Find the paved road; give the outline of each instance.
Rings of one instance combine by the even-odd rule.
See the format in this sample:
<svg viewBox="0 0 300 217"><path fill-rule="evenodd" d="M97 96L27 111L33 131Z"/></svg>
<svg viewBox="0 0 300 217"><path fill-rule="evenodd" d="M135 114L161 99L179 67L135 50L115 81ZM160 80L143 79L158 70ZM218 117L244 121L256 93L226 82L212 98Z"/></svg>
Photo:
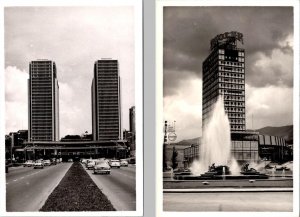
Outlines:
<svg viewBox="0 0 300 217"><path fill-rule="evenodd" d="M230 192L228 193L164 193L163 200L164 211L292 211L293 197L292 192L261 192L242 193Z"/></svg>
<svg viewBox="0 0 300 217"><path fill-rule="evenodd" d="M11 170L6 175L6 207L7 211L38 211L42 206L45 202L48 197L61 180L72 164L70 163L60 163L62 164L55 165L41 169L33 169L33 167L22 167Z"/></svg>
<svg viewBox="0 0 300 217"><path fill-rule="evenodd" d="M94 175L92 170L86 170L96 184L101 190L108 198L111 202L117 211L136 211L136 177L135 166L129 165L129 167L121 167L120 169L114 168L111 169L111 175L100 174Z"/></svg>

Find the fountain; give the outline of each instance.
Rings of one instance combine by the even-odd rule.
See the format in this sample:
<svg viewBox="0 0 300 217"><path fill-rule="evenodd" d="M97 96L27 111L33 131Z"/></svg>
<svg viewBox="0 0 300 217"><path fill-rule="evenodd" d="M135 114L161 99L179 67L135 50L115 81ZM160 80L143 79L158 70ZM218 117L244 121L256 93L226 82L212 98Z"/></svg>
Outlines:
<svg viewBox="0 0 300 217"><path fill-rule="evenodd" d="M202 144L200 150L200 161L194 162L191 168L192 174L196 175L200 174L206 171L209 166L213 164L218 165L228 165L231 158L230 147L231 149L230 132L230 128L229 121L224 109L223 96L220 96L215 104L211 117L207 123L204 127Z"/></svg>
<svg viewBox="0 0 300 217"><path fill-rule="evenodd" d="M285 178L285 169L283 167L282 174L282 178Z"/></svg>
<svg viewBox="0 0 300 217"><path fill-rule="evenodd" d="M177 174L173 177L176 179L192 180L227 179L238 179L255 178L264 179L269 177L264 174L257 172L254 168L248 169L249 164L241 170L238 165L234 157L231 156L231 140L230 127L229 120L224 108L223 96L221 94L214 106L210 119L204 127L203 134L203 141L200 150L200 161L194 161L190 169L192 174Z"/></svg>

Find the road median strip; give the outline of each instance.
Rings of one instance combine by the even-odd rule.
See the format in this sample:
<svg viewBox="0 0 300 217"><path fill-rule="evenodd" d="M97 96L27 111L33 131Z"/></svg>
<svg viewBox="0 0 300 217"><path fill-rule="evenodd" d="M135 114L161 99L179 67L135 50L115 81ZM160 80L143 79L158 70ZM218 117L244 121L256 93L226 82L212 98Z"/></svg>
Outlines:
<svg viewBox="0 0 300 217"><path fill-rule="evenodd" d="M46 201L44 205L40 210L45 212L50 211L115 211L115 209L111 203L93 181L87 173L78 162L75 162L70 168L59 184L50 195Z"/></svg>

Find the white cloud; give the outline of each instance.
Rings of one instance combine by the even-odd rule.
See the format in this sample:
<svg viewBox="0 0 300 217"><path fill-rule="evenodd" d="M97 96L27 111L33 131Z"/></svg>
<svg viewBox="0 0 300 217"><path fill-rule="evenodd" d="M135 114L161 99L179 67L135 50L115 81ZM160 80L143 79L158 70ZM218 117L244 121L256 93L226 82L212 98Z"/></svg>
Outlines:
<svg viewBox="0 0 300 217"><path fill-rule="evenodd" d="M293 123L293 88L272 86L261 88L256 88L246 85L246 119L247 128L250 129L254 128L255 129L261 128L267 126L280 126L289 125ZM252 114L253 116L253 128L252 125Z"/></svg>
<svg viewBox="0 0 300 217"><path fill-rule="evenodd" d="M164 98L164 119L170 122L176 121L176 125L177 141L181 141L183 139L195 138L196 137L201 136L202 132L202 94L202 80L197 78L193 78L195 79L183 80L180 82L181 90L177 95L172 95Z"/></svg>
<svg viewBox="0 0 300 217"><path fill-rule="evenodd" d="M293 34L289 34L285 39L279 42L279 45L282 47L288 46L292 47L294 46L294 42L293 44L294 39Z"/></svg>
<svg viewBox="0 0 300 217"><path fill-rule="evenodd" d="M281 126L288 125L293 123L293 88L272 86L261 88L252 87L246 84L246 123L247 129L252 129L252 114L253 116L253 125L255 129L261 128L267 126ZM198 137L202 135L202 79L196 79L181 80L179 86L181 87L177 94L165 97L164 100L164 119L170 122L176 121L176 133L178 137L176 141Z"/></svg>
<svg viewBox="0 0 300 217"><path fill-rule="evenodd" d="M44 58L52 60L56 63L58 80L60 88L60 135L64 136L67 134L80 134L87 130L91 133L92 124L91 121L91 85L93 74L93 67L96 60L107 57L117 59L120 66L119 70L122 83L121 88L122 100L122 128L128 129L129 125L129 107L134 106L134 77L135 73L134 68L134 8L130 6L114 7L13 7L5 9L5 62L7 66L12 65L16 66L20 69L28 69L29 62L36 59ZM12 99L15 103L25 99L27 104L27 91L22 90L22 96ZM9 96L17 92L14 86L12 86ZM13 83L17 82L18 77L12 77ZM21 128L18 126L10 130L16 131ZM10 122L14 122L14 116L10 116ZM7 96L6 101L11 100ZM9 133L9 128L5 130ZM23 117L27 119L27 115Z"/></svg>
<svg viewBox="0 0 300 217"><path fill-rule="evenodd" d="M5 110L6 133L13 132L22 129L28 129L28 109L27 100L28 84L27 86L28 78L28 73L23 70L23 71L14 66L9 66L5 68L5 99L6 97Z"/></svg>

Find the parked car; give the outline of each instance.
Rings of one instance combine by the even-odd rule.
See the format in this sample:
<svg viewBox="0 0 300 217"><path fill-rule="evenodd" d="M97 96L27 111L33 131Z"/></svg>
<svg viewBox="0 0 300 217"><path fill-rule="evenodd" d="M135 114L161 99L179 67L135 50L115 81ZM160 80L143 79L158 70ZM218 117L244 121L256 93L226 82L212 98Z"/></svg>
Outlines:
<svg viewBox="0 0 300 217"><path fill-rule="evenodd" d="M120 160L111 160L110 163L110 167L115 167L120 168L121 164L120 166Z"/></svg>
<svg viewBox="0 0 300 217"><path fill-rule="evenodd" d="M87 159L81 159L81 163L85 165L87 161Z"/></svg>
<svg viewBox="0 0 300 217"><path fill-rule="evenodd" d="M99 161L95 161L95 164L93 168L94 172L94 174L98 174L99 173L104 174L102 173L106 174L110 174L110 167L108 163L106 162L108 161L102 160L97 160Z"/></svg>
<svg viewBox="0 0 300 217"><path fill-rule="evenodd" d="M129 161L130 164L135 164L136 163L135 158L131 158Z"/></svg>
<svg viewBox="0 0 300 217"><path fill-rule="evenodd" d="M44 162L42 160L38 160L36 161L35 161L34 165L34 169L39 168L43 169L44 167Z"/></svg>
<svg viewBox="0 0 300 217"><path fill-rule="evenodd" d="M121 159L120 162L120 166L127 167L128 167L128 161L124 159Z"/></svg>
<svg viewBox="0 0 300 217"><path fill-rule="evenodd" d="M34 161L32 160L28 160L22 165L25 167L30 167L34 165Z"/></svg>
<svg viewBox="0 0 300 217"><path fill-rule="evenodd" d="M73 162L73 159L71 158L67 160L69 161L67 162Z"/></svg>
<svg viewBox="0 0 300 217"><path fill-rule="evenodd" d="M52 158L51 160L51 164L54 165L58 164L57 163L56 158Z"/></svg>
<svg viewBox="0 0 300 217"><path fill-rule="evenodd" d="M87 165L86 163L86 167L89 171L89 169L93 169L95 165L96 161L95 163L95 160L88 160Z"/></svg>
<svg viewBox="0 0 300 217"><path fill-rule="evenodd" d="M44 166L51 166L51 161L49 160L45 160L44 162Z"/></svg>

